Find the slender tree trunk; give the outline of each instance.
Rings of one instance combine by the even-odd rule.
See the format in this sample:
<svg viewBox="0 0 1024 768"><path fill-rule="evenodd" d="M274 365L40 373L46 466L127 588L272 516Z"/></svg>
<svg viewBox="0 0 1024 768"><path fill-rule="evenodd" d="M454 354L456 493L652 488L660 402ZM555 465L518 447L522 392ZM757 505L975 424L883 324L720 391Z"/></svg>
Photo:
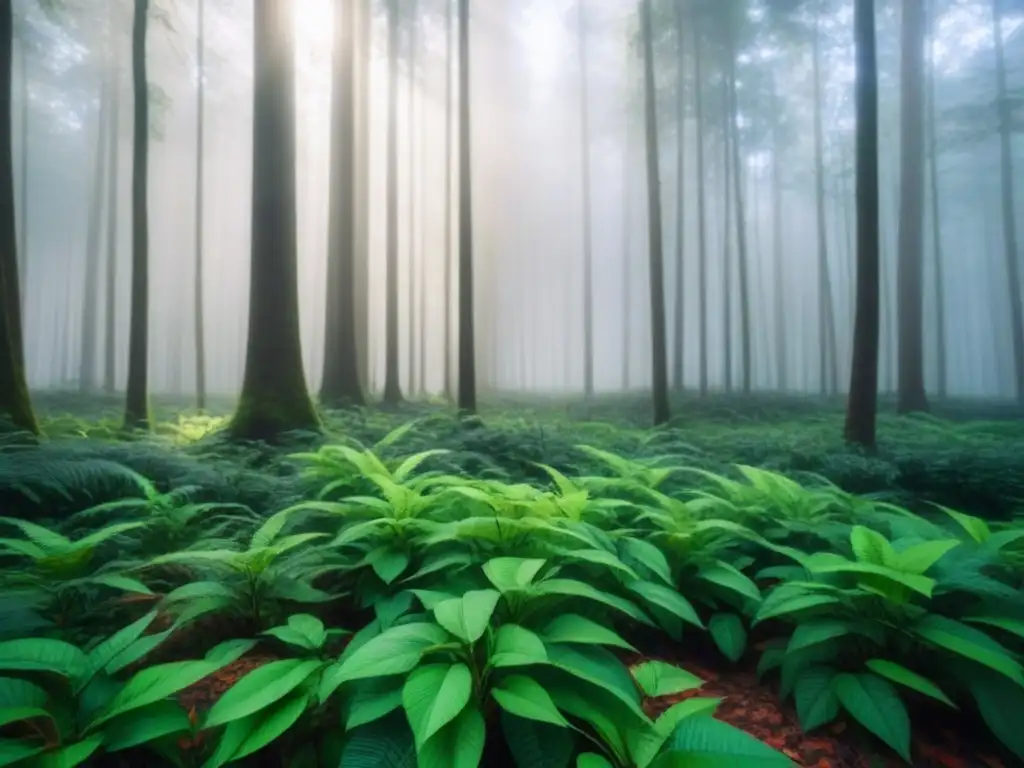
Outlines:
<svg viewBox="0 0 1024 768"><path fill-rule="evenodd" d="M408 64L407 121L406 128L408 152L407 196L408 200L407 248L408 270L407 286L406 323L408 348L408 389L410 396L415 396L418 390L416 378L416 306L415 308L417 278L422 280L422 269L417 260L416 223L417 202L416 189L417 185L415 127L415 104L418 40L417 30L418 18L418 0L407 0L409 4L408 31Z"/></svg>
<svg viewBox="0 0 1024 768"><path fill-rule="evenodd" d="M357 213L354 225L354 322L358 355L356 364L360 379L360 390L365 398L371 387L369 301L370 221L370 161L372 153L371 118L372 62L373 55L372 40L373 15L370 0L353 0L356 57L355 94L356 148L354 168L355 180L355 206Z"/></svg>
<svg viewBox="0 0 1024 768"><path fill-rule="evenodd" d="M117 285L119 242L118 219L118 194L120 171L120 116L121 82L117 54L112 52L112 61L110 111L110 129L108 133L108 167L106 236L105 317L104 369L103 386L105 392L114 393L116 386L117 348Z"/></svg>
<svg viewBox="0 0 1024 768"><path fill-rule="evenodd" d="M197 120L195 226L194 308L194 336L196 360L196 396L197 406L200 411L206 409L206 366L203 275L204 269L203 247L204 223L203 213L204 193L204 148L205 76L204 56L205 52L205 17L204 0L197 0Z"/></svg>
<svg viewBox="0 0 1024 768"><path fill-rule="evenodd" d="M148 394L149 267L148 186L149 109L146 52L146 41L149 0L135 0L132 39L132 61L134 102L133 123L132 220L132 255L131 308L125 426L130 429L148 429L150 425Z"/></svg>
<svg viewBox="0 0 1024 768"><path fill-rule="evenodd" d="M623 280L622 284L623 294L622 330L623 336L622 375L623 390L628 391L631 386L631 345L632 335L631 330L632 308L632 255L631 251L632 241L632 184L633 178L631 162L631 150L634 142L633 131L633 115L627 114L626 138L623 153L623 182L624 198L623 203L622 236Z"/></svg>
<svg viewBox="0 0 1024 768"><path fill-rule="evenodd" d="M444 396L449 402L453 402L452 363L452 292L453 214L452 153L454 108L453 103L453 80L455 75L454 30L454 15L452 11L452 0L445 0L446 61L445 112L445 146L444 155L445 189L444 264L443 269L444 281L443 285L444 337Z"/></svg>
<svg viewBox="0 0 1024 768"><path fill-rule="evenodd" d="M235 438L253 440L272 440L284 433L297 430L319 430L320 423L306 386L300 336L298 287L295 158L295 63L291 0L262 0L254 6L254 62L252 216L249 322L245 369L239 405L229 429Z"/></svg>
<svg viewBox="0 0 1024 768"><path fill-rule="evenodd" d="M18 210L19 222L20 288L24 306L27 302L28 290L29 230L28 219L30 183L29 179L30 157L30 117L31 99L28 74L28 43L23 36L19 44L21 101L20 118L21 157L20 170L20 205Z"/></svg>
<svg viewBox="0 0 1024 768"><path fill-rule="evenodd" d="M902 4L901 81L900 203L898 230L898 359L897 412L929 411L924 379L923 318L924 129L923 120L925 22L923 0L904 0Z"/></svg>
<svg viewBox="0 0 1024 768"><path fill-rule="evenodd" d="M772 99L773 103L772 118L772 208L774 311L774 322L776 354L776 380L779 391L784 392L788 390L788 340L786 322L786 298L783 242L784 242L782 207L781 158L782 148L778 117L780 106L777 90L777 85L773 84Z"/></svg>
<svg viewBox="0 0 1024 768"><path fill-rule="evenodd" d="M320 399L326 404L359 406L366 403L359 371L359 358L357 340L355 267L356 259L356 239L355 224L357 215L356 138L358 116L355 110L357 84L356 75L356 9L351 2L335 6L331 121L330 202L332 214L329 220L324 368Z"/></svg>
<svg viewBox="0 0 1024 768"><path fill-rule="evenodd" d="M11 127L13 25L12 0L0 0L0 300L0 421L8 421L17 429L37 434L38 427L32 407L25 375L21 321L21 311L14 186L13 139Z"/></svg>
<svg viewBox="0 0 1024 768"><path fill-rule="evenodd" d="M948 393L947 338L944 290L944 259L942 243L942 230L940 188L938 176L938 144L936 136L936 118L935 23L937 16L933 8L931 19L931 61L928 71L928 88L927 101L929 113L926 117L928 151L929 151L931 218L934 255L934 279L936 339L937 391L940 398L945 399Z"/></svg>
<svg viewBox="0 0 1024 768"><path fill-rule="evenodd" d="M459 216L459 343L458 408L461 413L475 413L477 408L475 347L474 335L473 274L473 225L471 148L472 144L471 122L469 0L459 0L459 193L460 197Z"/></svg>
<svg viewBox="0 0 1024 768"><path fill-rule="evenodd" d="M104 75L100 90L99 106L96 115L96 139L93 169L94 174L89 206L89 216L87 229L84 279L85 289L83 299L80 332L80 353L78 383L79 392L90 392L97 383L99 306L100 302L100 255L103 206L104 178L108 164L105 152L109 144L107 134L110 129L108 105L109 99L109 81Z"/></svg>
<svg viewBox="0 0 1024 768"><path fill-rule="evenodd" d="M876 419L878 388L880 247L879 210L877 73L874 0L855 0L854 15L856 62L855 106L857 119L856 123L857 275L856 313L850 387L845 426L845 440L868 449L874 449L876 440Z"/></svg>
<svg viewBox="0 0 1024 768"><path fill-rule="evenodd" d="M704 148L703 88L700 13L699 9L694 15L691 27L693 36L696 124L696 155L698 191L697 195L698 213L698 256L699 324L700 328L699 345L699 391L702 397L708 394L708 315L707 297L708 293L707 274L706 187Z"/></svg>
<svg viewBox="0 0 1024 768"><path fill-rule="evenodd" d="M819 365L820 387L822 394L835 394L838 388L838 374L837 370L835 316L829 267L828 243L824 185L824 149L822 103L821 46L821 35L817 20L813 38L814 122L815 187L817 227L819 322Z"/></svg>
<svg viewBox="0 0 1024 768"><path fill-rule="evenodd" d="M664 290L663 234L660 189L659 152L657 121L656 88L655 84L651 0L643 0L644 89L645 113L649 241L649 279L651 311L653 424L657 426L667 423L670 417L668 386L665 301Z"/></svg>
<svg viewBox="0 0 1024 768"><path fill-rule="evenodd" d="M993 30L995 45L1001 164L1001 198L1003 237L1011 313L1015 386L1016 397L1019 404L1024 405L1024 302L1022 302L1019 258L1015 213L1014 164L1013 160L1011 119L1012 115L1010 96L1008 92L1002 21L1004 0L992 0Z"/></svg>
<svg viewBox="0 0 1024 768"><path fill-rule="evenodd" d="M685 358L685 183L686 127L686 62L684 37L685 25L684 0L677 0L675 7L677 58L677 111L678 133L677 162L676 259L676 278L674 312L674 347L672 383L675 389L681 392L684 388Z"/></svg>
<svg viewBox="0 0 1024 768"><path fill-rule="evenodd" d="M583 355L584 373L584 394L588 401L592 398L594 391L593 287L590 140L589 102L588 95L588 50L585 0L578 0L578 29L580 60L580 120L580 141L582 176L583 276L583 325L584 347Z"/></svg>
<svg viewBox="0 0 1024 768"><path fill-rule="evenodd" d="M732 373L733 351L731 270L730 231L732 197L730 188L731 166L730 140L731 136L728 121L728 82L723 77L722 100L723 111L722 134L722 154L721 158L722 178L721 187L723 204L722 209L722 283L723 383L725 392L729 393L733 390Z"/></svg>
<svg viewBox="0 0 1024 768"><path fill-rule="evenodd" d="M398 153L397 149L398 97L398 49L399 39L398 0L389 0L388 11L389 51L389 79L387 145L387 204L386 325L386 349L384 402L392 405L401 401L402 397L399 379L398 276L398 176L397 169Z"/></svg>
<svg viewBox="0 0 1024 768"><path fill-rule="evenodd" d="M427 392L427 281L428 270L427 225L421 220L419 245L420 261L420 278L418 282L418 295L417 299L418 317L416 324L418 336L417 344L418 352L418 393L424 396ZM422 89L420 95L420 111L421 117L419 133L420 157L427 159L427 149L424 110L425 96ZM425 215L426 207L424 194L426 172L419 174L417 194L421 202L421 218Z"/></svg>

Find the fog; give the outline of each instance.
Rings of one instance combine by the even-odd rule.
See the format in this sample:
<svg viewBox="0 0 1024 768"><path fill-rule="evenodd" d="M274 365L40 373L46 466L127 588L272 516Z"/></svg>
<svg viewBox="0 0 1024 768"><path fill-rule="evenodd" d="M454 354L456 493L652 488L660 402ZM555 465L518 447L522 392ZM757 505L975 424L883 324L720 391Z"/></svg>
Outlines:
<svg viewBox="0 0 1024 768"><path fill-rule="evenodd" d="M651 381L647 195L637 3L630 0L585 0L587 67L581 73L579 0L472 0L470 25L476 347L478 384L486 391L581 392L584 386L584 148L590 165L595 390L647 389ZM50 11L35 0L15 2L14 149L28 379L34 389L98 386L102 379L106 315L114 310L116 387L126 380L131 262L131 2L81 0ZM813 48L805 31L819 31L827 267L834 310L837 387L848 386L854 310L854 58L851 1L820 0L780 21L762 0L714 3L723 16L735 11L738 146L749 286L752 388L812 392L825 390L815 173ZM930 184L926 183L924 235L924 358L928 392L939 388L940 343L944 335L946 393L1009 398L1016 390L1001 201L1001 161L991 0L929 1L927 117L933 108L939 216L934 228ZM683 37L683 122L678 107L679 46L670 2L656 2L654 34L670 373L680 353L685 387L701 386L699 199L702 195L706 237L706 375L709 388L738 387L742 369L736 209L724 173L724 45L711 10L696 12ZM457 248L457 153L446 170L446 86L453 73L446 54L445 0L402 0L398 106L400 380L407 396L440 395L445 384L446 321L455 334L457 308L445 311L457 277L444 264ZM151 9L148 43L152 143L149 158L151 392L189 394L195 389L194 292L197 125L197 3L176 0ZM253 12L250 0L205 0L203 231L207 390L236 394L245 364L252 188ZM310 388L318 391L323 365L329 202L332 0L294 0L300 295L303 354ZM368 134L359 148L369 166L365 270L357 306L367 325L368 385L379 393L384 379L388 21L384 3L374 2ZM900 2L878 0L883 301L880 387L896 389L897 237L899 226ZM1016 188L1024 182L1024 4L1004 2L1003 35ZM101 110L117 102L116 203L112 210L99 130ZM99 317L90 340L82 332L89 281L96 280ZM116 295L106 295L109 222L115 222ZM703 77L697 89L694 34L699 42ZM589 123L585 137L580 110L585 82ZM1014 220L1024 223L1024 194L1017 193ZM98 260L89 266L89 242L99 237ZM445 170L452 174L452 203L447 205ZM699 89L704 123L696 123Z"/></svg>

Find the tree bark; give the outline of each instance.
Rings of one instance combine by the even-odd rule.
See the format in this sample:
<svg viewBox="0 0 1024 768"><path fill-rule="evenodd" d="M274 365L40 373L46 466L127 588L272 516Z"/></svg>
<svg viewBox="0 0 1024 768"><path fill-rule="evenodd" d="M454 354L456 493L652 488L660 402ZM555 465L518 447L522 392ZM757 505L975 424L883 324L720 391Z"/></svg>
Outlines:
<svg viewBox="0 0 1024 768"><path fill-rule="evenodd" d="M295 70L291 0L262 0L254 6L254 62L252 223L249 320L245 370L239 405L229 428L235 438L253 440L273 440L287 431L319 429L320 423L306 387L300 337L297 268L295 155L296 151L294 102Z"/></svg>
<svg viewBox="0 0 1024 768"><path fill-rule="evenodd" d="M706 188L704 148L703 90L700 11L694 14L691 26L693 37L696 123L696 155L698 191L697 197L698 211L698 261L699 355L699 390L701 397L708 394L708 350L707 261Z"/></svg>
<svg viewBox="0 0 1024 768"><path fill-rule="evenodd" d="M926 117L927 135L927 143L929 152L931 216L934 258L934 285L936 316L936 344L937 390L939 397L945 399L948 393L947 334L945 314L946 310L945 301L944 258L942 238L940 189L938 175L938 145L936 133L935 38L935 22L937 14L933 11L931 17L932 30L931 37L931 63L928 69L928 92L927 97L928 113Z"/></svg>
<svg viewBox="0 0 1024 768"><path fill-rule="evenodd" d="M786 299L783 243L784 241L782 207L781 158L782 148L778 117L781 105L778 96L777 85L773 83L772 97L773 101L772 122L772 212L774 308L774 318L776 366L776 383L780 392L788 391L788 342L785 305Z"/></svg>
<svg viewBox="0 0 1024 768"><path fill-rule="evenodd" d="M90 392L97 383L99 306L100 302L100 255L103 206L104 179L109 163L105 154L109 144L107 133L111 128L109 124L109 79L104 75L101 83L98 109L96 115L96 140L93 167L93 182L89 205L89 215L87 228L84 278L85 288L83 299L80 332L80 352L78 384L79 392L84 393Z"/></svg>
<svg viewBox="0 0 1024 768"><path fill-rule="evenodd" d="M676 278L674 312L674 350L672 384L677 391L684 390L685 357L685 209L686 106L685 101L686 67L685 46L684 42L685 26L684 0L676 0L675 9L677 56L677 111L678 133L677 162L676 259Z"/></svg>
<svg viewBox="0 0 1024 768"><path fill-rule="evenodd" d="M108 134L108 167L106 236L105 315L104 371L103 386L105 392L114 393L116 386L117 350L117 288L119 241L118 214L118 196L120 169L120 146L119 142L121 86L117 54L112 52L112 61L110 111L110 130ZM112 17L116 19L117 15L112 12Z"/></svg>
<svg viewBox="0 0 1024 768"><path fill-rule="evenodd" d="M445 173L444 202L445 219L444 232L445 239L443 272L444 352L444 373L443 384L445 397L449 402L453 402L452 361L452 291L453 211L452 154L454 104L452 82L455 76L454 27L455 18L452 12L452 0L445 0L446 60L444 173Z"/></svg>
<svg viewBox="0 0 1024 768"><path fill-rule="evenodd" d="M203 275L204 269L204 253L203 249L204 231L203 207L204 201L204 155L205 75L204 57L205 51L205 0L197 0L197 108L196 131L197 139L196 154L195 237L194 296L194 337L196 360L196 394L197 408L202 412L206 407L206 366Z"/></svg>
<svg viewBox="0 0 1024 768"><path fill-rule="evenodd" d="M476 368L474 333L473 274L473 225L471 149L472 145L471 122L469 6L469 0L459 0L459 193L460 197L459 216L459 358L458 381L458 410L464 414L473 414L477 411Z"/></svg>
<svg viewBox="0 0 1024 768"><path fill-rule="evenodd" d="M398 0L389 0L388 11L389 61L389 79L387 143L386 263L386 346L384 402L390 405L396 404L402 400L399 366L398 287L398 175L397 171L398 153L398 53L399 35Z"/></svg>
<svg viewBox="0 0 1024 768"><path fill-rule="evenodd" d="M578 0L578 29L580 60L580 117L581 185L583 252L583 325L584 347L583 355L584 373L584 393L587 400L591 399L594 393L593 287L591 184L589 100L588 95L588 50L585 0Z"/></svg>
<svg viewBox="0 0 1024 768"><path fill-rule="evenodd" d="M875 448L878 386L880 245L879 212L877 70L874 0L855 0L854 13L856 72L855 95L856 125L857 288L855 324L850 386L845 425L845 440L871 450Z"/></svg>
<svg viewBox="0 0 1024 768"><path fill-rule="evenodd" d="M18 210L19 228L20 289L23 305L27 304L29 244L29 229L28 220L30 183L29 179L30 157L30 117L31 99L28 74L28 45L23 36L19 44L21 101L20 118L21 156L20 171L20 205Z"/></svg>

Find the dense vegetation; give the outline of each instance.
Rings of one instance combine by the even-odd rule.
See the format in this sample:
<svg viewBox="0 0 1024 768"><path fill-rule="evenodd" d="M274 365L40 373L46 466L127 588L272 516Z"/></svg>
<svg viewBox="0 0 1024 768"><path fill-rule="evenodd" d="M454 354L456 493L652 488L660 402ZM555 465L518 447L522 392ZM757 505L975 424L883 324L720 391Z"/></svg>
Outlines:
<svg viewBox="0 0 1024 768"><path fill-rule="evenodd" d="M617 424L579 421L578 405L523 401L482 421L459 420L426 406L324 413L325 434L296 434L279 446L223 442L217 415L158 422L157 435L122 442L118 421L58 415L74 404L41 398L45 442L6 438L0 454L4 618L0 643L0 765L103 765L123 754L130 763L216 766L245 760L284 765L617 766L791 765L789 758L712 716L717 699L686 696L658 714L650 701L699 688L699 678L674 663L679 654L712 649L722 665L751 662L792 701L806 731L845 717L910 762L912 722L924 727L932 707L955 707L963 723L982 722L1000 747L1024 759L1024 744L1011 714L1024 708L1024 528L1011 519L1023 477L1012 461L1024 436L1020 422L882 418L887 451L867 458L837 440L840 410L810 416L799 400L711 401L683 423L653 432L630 427L632 410L641 423L645 405L624 398L590 405L591 412L618 414ZM211 701L195 697L196 688L229 667L240 680Z"/></svg>

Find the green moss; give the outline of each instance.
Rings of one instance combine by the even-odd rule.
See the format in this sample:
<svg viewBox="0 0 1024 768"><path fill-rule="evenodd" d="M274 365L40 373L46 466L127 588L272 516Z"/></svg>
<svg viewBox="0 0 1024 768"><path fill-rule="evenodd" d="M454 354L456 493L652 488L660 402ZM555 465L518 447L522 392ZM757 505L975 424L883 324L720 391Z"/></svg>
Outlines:
<svg viewBox="0 0 1024 768"><path fill-rule="evenodd" d="M258 389L254 392L243 393L235 413L226 430L234 439L273 442L283 434L294 431L321 431L322 425L311 398L305 390L289 395Z"/></svg>

